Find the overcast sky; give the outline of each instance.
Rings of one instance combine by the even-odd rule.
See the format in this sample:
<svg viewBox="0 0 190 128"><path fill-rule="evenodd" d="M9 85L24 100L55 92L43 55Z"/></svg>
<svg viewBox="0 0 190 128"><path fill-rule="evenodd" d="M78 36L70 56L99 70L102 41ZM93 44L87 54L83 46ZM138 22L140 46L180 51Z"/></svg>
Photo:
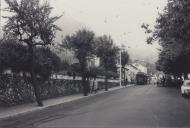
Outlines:
<svg viewBox="0 0 190 128"><path fill-rule="evenodd" d="M61 27L63 31L58 36L68 34L75 32L78 28L86 28L94 31L98 35L109 34L114 40L114 41L118 46L122 44L126 45L132 57L137 57L141 59L146 59L148 58L155 61L157 55L157 51L154 46L150 46L146 44L146 36L141 28L142 23L147 23L153 26L155 24L155 20L157 16L159 11L163 10L163 9L167 2L167 0L50 0L50 4L54 7L53 11L53 15L60 15L64 13L63 17L59 21L58 23ZM2 7L5 7L4 0L2 0Z"/></svg>

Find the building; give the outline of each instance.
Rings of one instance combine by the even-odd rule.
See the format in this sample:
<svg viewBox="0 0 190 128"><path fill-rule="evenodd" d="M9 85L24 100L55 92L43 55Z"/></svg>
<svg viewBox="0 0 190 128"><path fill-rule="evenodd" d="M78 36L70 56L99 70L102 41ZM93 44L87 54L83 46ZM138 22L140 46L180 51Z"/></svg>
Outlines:
<svg viewBox="0 0 190 128"><path fill-rule="evenodd" d="M93 58L89 59L87 63L88 65L88 67L98 67L100 64L100 58L99 58L95 56Z"/></svg>
<svg viewBox="0 0 190 128"><path fill-rule="evenodd" d="M126 78L129 83L134 83L136 78L136 75L139 71L140 72L142 71L138 69L138 68L131 64L129 64L124 68L126 69L125 72L126 76L125 80Z"/></svg>
<svg viewBox="0 0 190 128"><path fill-rule="evenodd" d="M126 79L128 83L135 83L136 78L136 74L140 72L142 72L146 74L147 74L147 67L144 66L138 63L132 63L134 64L130 64L126 65L123 69L122 67L122 71L121 78L123 83ZM120 73L120 66L121 65L117 64L118 69L118 73Z"/></svg>
<svg viewBox="0 0 190 128"><path fill-rule="evenodd" d="M147 67L144 66L138 63L133 63L132 65L138 69L141 71L139 72L142 72L146 74L148 73L148 71Z"/></svg>

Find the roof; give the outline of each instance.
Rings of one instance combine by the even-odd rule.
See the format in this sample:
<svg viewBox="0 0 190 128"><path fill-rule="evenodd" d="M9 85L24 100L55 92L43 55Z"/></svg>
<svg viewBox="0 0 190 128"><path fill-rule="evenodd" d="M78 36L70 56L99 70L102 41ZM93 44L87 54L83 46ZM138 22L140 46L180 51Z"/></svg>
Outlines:
<svg viewBox="0 0 190 128"><path fill-rule="evenodd" d="M128 66L130 66L139 71L141 71L139 69L131 64L128 64ZM128 69L128 68L127 67L127 69Z"/></svg>

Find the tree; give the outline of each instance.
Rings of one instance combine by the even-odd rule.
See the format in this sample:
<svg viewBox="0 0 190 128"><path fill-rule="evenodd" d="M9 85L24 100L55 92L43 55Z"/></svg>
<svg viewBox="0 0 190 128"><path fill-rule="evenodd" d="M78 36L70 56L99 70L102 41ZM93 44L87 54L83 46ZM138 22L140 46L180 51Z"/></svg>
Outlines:
<svg viewBox="0 0 190 128"><path fill-rule="evenodd" d="M29 63L30 55L28 54L27 47L18 42L15 42L15 40L7 40L0 43L0 69L1 73L9 69L14 73L15 73L24 72L22 73L30 72ZM61 63L60 58L48 48L40 47L34 49L34 61L35 59L34 66L34 70L35 74L39 76L42 81L44 81L48 80L52 73L53 72L59 71Z"/></svg>
<svg viewBox="0 0 190 128"><path fill-rule="evenodd" d="M51 75L52 74L56 72L60 71L62 65L60 64L62 64L60 58L53 52L47 47L40 47L33 50L35 51L34 54L34 71L36 75L39 75L42 80L43 81L44 81L48 80Z"/></svg>
<svg viewBox="0 0 190 128"><path fill-rule="evenodd" d="M122 53L121 51L121 65L124 70L124 84L126 84L125 73L125 67L126 65L129 61L129 55L127 51L123 51Z"/></svg>
<svg viewBox="0 0 190 128"><path fill-rule="evenodd" d="M5 71L6 70L11 69L12 71L12 72L16 73L22 71L28 71L28 68L29 66L27 62L28 62L27 48L14 40L10 39L12 40L2 40L0 43L0 71L1 73Z"/></svg>
<svg viewBox="0 0 190 128"><path fill-rule="evenodd" d="M103 71L104 73L104 69L101 67L95 66L91 66L90 68L89 66L88 72L87 72L89 77L94 78L98 77L96 76L100 76L104 75Z"/></svg>
<svg viewBox="0 0 190 128"><path fill-rule="evenodd" d="M167 73L175 75L180 75L184 74L186 77L190 70L188 65L190 64L189 60L190 42L189 44L190 36L190 25L189 21L190 15L190 8L189 10L190 5L190 1L186 0L168 0L168 3L164 10L164 12L160 14L156 21L156 25L154 31L148 31L150 30L148 25L142 25L143 29L144 27L146 31L146 33L153 34L147 39L148 43L150 43L154 41L159 41L159 43L162 48L157 65L158 69L159 69Z"/></svg>
<svg viewBox="0 0 190 128"><path fill-rule="evenodd" d="M26 81L27 85L25 86L32 85L28 83L29 81L30 83L31 79L30 75L26 75L30 72L29 64L28 62L30 56L27 51L27 47L18 42L15 42L15 40L7 40L0 43L0 76L2 77L2 81L0 82L5 82L0 84L1 91L3 95L4 96L9 99L8 101L15 99L17 99L14 101L16 101L23 98L23 96L21 92L23 92L23 88L26 88L23 86L23 82L25 83ZM48 80L52 73L52 72L56 72L59 68L60 63L60 59L56 54L49 50L49 48L36 48L34 53L35 66L34 70L37 76L38 81L39 81L40 88L43 92L43 83ZM6 70L12 71L11 72L11 81L7 82L3 80L10 80L9 75L4 74ZM34 93L30 91L28 96L31 96L29 95ZM14 93L18 93L19 94L14 96ZM11 89L10 88L14 90L12 91L7 91ZM11 99L11 95L13 96ZM10 94L10 95L6 95L9 94Z"/></svg>
<svg viewBox="0 0 190 128"><path fill-rule="evenodd" d="M65 46L69 49L74 52L75 57L78 59L80 68L80 72L82 77L82 81L84 97L88 95L88 86L86 82L87 74L87 62L89 59L89 58L93 57L94 53L94 36L95 36L94 32L84 29L82 30L78 30L75 34L66 36L62 43L62 46L65 47Z"/></svg>
<svg viewBox="0 0 190 128"><path fill-rule="evenodd" d="M30 56L29 62L30 66L31 82L33 86L36 98L36 100L39 106L43 106L42 100L41 100L39 88L37 84L36 74L34 70L34 49L38 46L43 46L52 44L53 40L54 39L56 30L61 30L54 23L61 17L50 17L51 12L52 8L50 6L48 2L41 4L40 0L20 0L19 2L16 0L5 0L5 1L8 5L8 10L12 13L11 16L5 18L8 18L6 25L5 24L4 29L6 36L10 36L10 35L15 37L21 42L26 45L27 45Z"/></svg>
<svg viewBox="0 0 190 128"><path fill-rule="evenodd" d="M100 57L100 66L102 66L104 68L105 72L105 91L108 91L108 79L110 75L109 74L110 71L115 72L117 72L117 65L116 67L117 61L117 56L119 49L119 48L114 45L113 42L113 41L110 36L108 36L104 35L104 36L97 38L97 44L96 53L97 57Z"/></svg>

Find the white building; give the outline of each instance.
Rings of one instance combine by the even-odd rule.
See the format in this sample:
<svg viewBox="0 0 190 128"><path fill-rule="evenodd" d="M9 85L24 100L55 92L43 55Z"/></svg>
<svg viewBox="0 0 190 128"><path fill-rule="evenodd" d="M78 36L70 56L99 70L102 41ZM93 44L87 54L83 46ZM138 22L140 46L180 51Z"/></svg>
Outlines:
<svg viewBox="0 0 190 128"><path fill-rule="evenodd" d="M136 76L137 73L142 71L139 70L139 69L131 64L128 64L128 66L127 64L125 68L127 69L125 71L126 77L128 81L128 82L132 83L135 82Z"/></svg>
<svg viewBox="0 0 190 128"><path fill-rule="evenodd" d="M133 66L140 70L140 72L142 72L146 74L148 73L148 71L147 67L144 66L138 63L131 64L133 65Z"/></svg>
<svg viewBox="0 0 190 128"><path fill-rule="evenodd" d="M100 64L100 58L99 58L95 56L93 58L89 59L87 63L88 65L88 67L98 67Z"/></svg>

